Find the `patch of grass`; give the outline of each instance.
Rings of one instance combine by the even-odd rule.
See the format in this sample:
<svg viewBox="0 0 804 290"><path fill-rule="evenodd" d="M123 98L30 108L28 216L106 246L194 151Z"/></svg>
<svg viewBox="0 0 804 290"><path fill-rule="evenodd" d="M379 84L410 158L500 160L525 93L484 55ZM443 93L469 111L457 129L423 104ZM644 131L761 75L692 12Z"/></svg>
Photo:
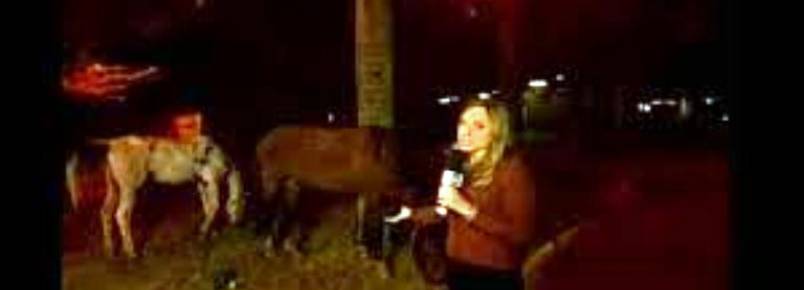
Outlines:
<svg viewBox="0 0 804 290"><path fill-rule="evenodd" d="M395 260L395 277L383 278L380 262L364 258L353 242L354 221L351 208L341 209L326 212L323 222L311 231L307 255L298 257L283 253L269 258L262 255L264 237L256 235L252 228L231 228L223 231L216 237L207 242L196 242L193 235L170 243L154 242L147 254L135 263L120 261L109 261L100 255L75 256L63 267L63 288L84 290L105 289L111 290L138 289L213 289L213 280L222 270L231 269L236 273L239 289L320 289L324 290L381 289L387 290L402 289L422 290L439 288L425 284L414 265L409 248L401 250Z"/></svg>

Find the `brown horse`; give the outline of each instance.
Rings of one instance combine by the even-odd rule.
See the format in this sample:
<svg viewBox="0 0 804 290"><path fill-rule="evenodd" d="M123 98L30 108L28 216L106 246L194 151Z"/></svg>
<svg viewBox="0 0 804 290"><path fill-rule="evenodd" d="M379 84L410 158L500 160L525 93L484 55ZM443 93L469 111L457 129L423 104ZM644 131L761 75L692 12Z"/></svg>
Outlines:
<svg viewBox="0 0 804 290"><path fill-rule="evenodd" d="M287 214L287 210L294 210L299 202L298 195L301 189L309 189L340 194L357 195L357 241L364 241L366 222L375 222L374 214L378 213L381 198L386 194L391 193L398 189L401 183L397 165L397 151L396 138L390 130L375 128L336 128L284 126L273 130L259 142L256 151L263 200L274 205L280 204L277 215ZM272 232L266 242L269 247L283 239L286 249L295 251L296 245L285 239L280 238L279 229L284 226L281 218L274 218ZM377 216L376 221L381 223L381 219ZM373 217L367 219L367 214Z"/></svg>

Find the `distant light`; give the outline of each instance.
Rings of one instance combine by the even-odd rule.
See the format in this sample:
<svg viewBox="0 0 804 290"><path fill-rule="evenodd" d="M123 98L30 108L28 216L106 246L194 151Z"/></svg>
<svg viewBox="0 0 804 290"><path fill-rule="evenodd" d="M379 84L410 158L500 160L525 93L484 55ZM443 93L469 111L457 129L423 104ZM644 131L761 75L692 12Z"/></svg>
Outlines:
<svg viewBox="0 0 804 290"><path fill-rule="evenodd" d="M470 7L469 10L469 17L473 18L477 17L477 9L474 7Z"/></svg>
<svg viewBox="0 0 804 290"><path fill-rule="evenodd" d="M556 81L559 81L560 82L565 80L565 78L564 74L557 74L556 77Z"/></svg>
<svg viewBox="0 0 804 290"><path fill-rule="evenodd" d="M724 114L721 119L721 121L726 122L730 121L729 120L729 118L728 114Z"/></svg>
<svg viewBox="0 0 804 290"><path fill-rule="evenodd" d="M500 94L500 91L498 90L493 90L492 93L494 95Z"/></svg>
<svg viewBox="0 0 804 290"><path fill-rule="evenodd" d="M662 105L662 101L658 99L654 99L656 100L652 100L650 104L655 106L660 105Z"/></svg>
<svg viewBox="0 0 804 290"><path fill-rule="evenodd" d="M676 106L678 104L676 100L670 99L667 100L663 103L670 106Z"/></svg>
<svg viewBox="0 0 804 290"><path fill-rule="evenodd" d="M533 80L529 81L528 85L533 88L546 87L548 84L546 80L538 79L537 80Z"/></svg>
<svg viewBox="0 0 804 290"><path fill-rule="evenodd" d="M91 70L98 72L103 71L104 69L104 68L101 64L96 62L91 65Z"/></svg>
<svg viewBox="0 0 804 290"><path fill-rule="evenodd" d="M487 92L482 92L478 94L479 98L482 100L486 100L491 98L491 94Z"/></svg>
<svg viewBox="0 0 804 290"><path fill-rule="evenodd" d="M691 115L692 107L691 109L690 103L686 98L682 98L681 100L680 113L681 116L686 119L687 118Z"/></svg>
<svg viewBox="0 0 804 290"><path fill-rule="evenodd" d="M448 105L450 102L451 101L449 97L444 97L446 98L440 98L438 99L438 103L442 105Z"/></svg>
<svg viewBox="0 0 804 290"><path fill-rule="evenodd" d="M458 96L449 96L450 100L454 103L458 103L460 101L460 97Z"/></svg>
<svg viewBox="0 0 804 290"><path fill-rule="evenodd" d="M714 103L714 99L710 97L707 97L705 100L706 105L712 105Z"/></svg>
<svg viewBox="0 0 804 290"><path fill-rule="evenodd" d="M335 118L333 113L329 112L331 113L328 113L328 121L329 123L333 123Z"/></svg>
<svg viewBox="0 0 804 290"><path fill-rule="evenodd" d="M652 106L646 103L638 103L638 111L643 113L647 113L651 112Z"/></svg>

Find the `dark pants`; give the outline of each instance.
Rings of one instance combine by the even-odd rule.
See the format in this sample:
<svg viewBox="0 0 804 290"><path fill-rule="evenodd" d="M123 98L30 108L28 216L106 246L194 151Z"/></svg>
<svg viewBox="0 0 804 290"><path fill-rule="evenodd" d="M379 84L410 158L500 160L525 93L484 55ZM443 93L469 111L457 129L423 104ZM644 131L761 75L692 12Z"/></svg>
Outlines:
<svg viewBox="0 0 804 290"><path fill-rule="evenodd" d="M502 290L522 290L523 282L519 270L500 270L478 266L464 264L450 261L448 265L447 279L447 283L449 290L489 289Z"/></svg>

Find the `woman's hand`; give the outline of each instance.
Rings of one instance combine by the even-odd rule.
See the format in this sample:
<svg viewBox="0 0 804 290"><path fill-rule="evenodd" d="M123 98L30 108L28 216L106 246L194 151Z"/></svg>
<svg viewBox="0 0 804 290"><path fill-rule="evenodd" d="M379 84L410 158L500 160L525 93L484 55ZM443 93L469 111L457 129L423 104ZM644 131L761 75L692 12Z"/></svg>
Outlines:
<svg viewBox="0 0 804 290"><path fill-rule="evenodd" d="M469 202L462 196L461 196L456 188L449 186L443 186L439 188L438 197L437 201L438 205L442 206L459 214L469 220L473 219L477 212L476 207Z"/></svg>

